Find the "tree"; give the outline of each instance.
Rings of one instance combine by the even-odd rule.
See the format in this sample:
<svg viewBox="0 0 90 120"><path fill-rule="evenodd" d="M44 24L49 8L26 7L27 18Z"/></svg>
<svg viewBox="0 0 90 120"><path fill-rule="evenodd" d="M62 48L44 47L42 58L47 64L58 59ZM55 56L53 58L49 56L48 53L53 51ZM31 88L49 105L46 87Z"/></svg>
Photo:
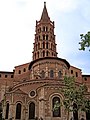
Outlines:
<svg viewBox="0 0 90 120"><path fill-rule="evenodd" d="M81 47L79 50L85 50L86 48L90 48L90 32L86 32L88 33L84 35L85 34L80 34L81 39L81 43L80 41L79 43ZM90 49L89 50L90 52Z"/></svg>
<svg viewBox="0 0 90 120"><path fill-rule="evenodd" d="M85 106L86 118L88 120L90 120L90 99L86 99L85 102Z"/></svg>
<svg viewBox="0 0 90 120"><path fill-rule="evenodd" d="M78 112L79 110L83 111L87 111L85 110L90 109L90 107L88 107L87 100L85 94L87 92L87 88L84 84L82 85L76 85L75 78L73 77L65 77L63 81L64 87L60 90L62 91L64 96L63 103L62 105L64 105L64 107L67 113L67 120L69 120L69 113L71 112L75 113L73 112ZM57 109L58 106L61 106L56 103L55 107L53 107ZM75 105L78 107L74 107L74 103Z"/></svg>

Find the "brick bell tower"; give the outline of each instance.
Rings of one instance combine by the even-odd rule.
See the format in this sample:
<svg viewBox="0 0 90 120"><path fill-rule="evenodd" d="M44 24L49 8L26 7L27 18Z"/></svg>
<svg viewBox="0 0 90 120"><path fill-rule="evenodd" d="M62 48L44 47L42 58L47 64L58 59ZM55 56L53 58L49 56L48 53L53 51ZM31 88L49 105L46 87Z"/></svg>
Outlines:
<svg viewBox="0 0 90 120"><path fill-rule="evenodd" d="M54 20L53 22L51 21L47 11L46 4L46 2L44 2L44 6L40 21L36 21L35 38L33 52L33 60L40 59L38 58L51 57L57 57L56 46L55 40L54 29Z"/></svg>

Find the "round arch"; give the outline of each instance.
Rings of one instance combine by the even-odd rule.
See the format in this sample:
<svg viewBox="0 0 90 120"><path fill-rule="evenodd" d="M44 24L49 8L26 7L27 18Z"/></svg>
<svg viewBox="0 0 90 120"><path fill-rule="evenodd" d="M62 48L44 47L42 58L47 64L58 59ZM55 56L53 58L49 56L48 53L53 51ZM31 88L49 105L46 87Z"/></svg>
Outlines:
<svg viewBox="0 0 90 120"><path fill-rule="evenodd" d="M16 108L15 112L16 110L15 119L21 119L22 113L21 115L22 111L22 102L21 101L17 101L16 104Z"/></svg>
<svg viewBox="0 0 90 120"><path fill-rule="evenodd" d="M35 100L31 100L33 101L28 101L27 105L28 107L28 117L30 120L35 118L37 115L37 110L38 112L37 107L37 105Z"/></svg>
<svg viewBox="0 0 90 120"><path fill-rule="evenodd" d="M54 93L50 95L49 99L50 107L51 117L62 117L64 109L62 108L64 107L60 107L59 110L60 114L59 112L58 114L57 113L53 113L53 110L54 102L58 101L57 100L61 103L63 99L63 98L62 94L58 93ZM55 114L56 114L57 114L56 116ZM58 112L58 111L57 110L57 112Z"/></svg>

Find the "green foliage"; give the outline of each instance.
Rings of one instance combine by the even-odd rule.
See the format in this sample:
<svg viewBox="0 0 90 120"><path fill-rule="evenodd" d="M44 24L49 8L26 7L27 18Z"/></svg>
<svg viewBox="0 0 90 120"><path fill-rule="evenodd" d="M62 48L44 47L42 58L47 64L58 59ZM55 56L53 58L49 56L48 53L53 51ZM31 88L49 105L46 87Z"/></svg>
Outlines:
<svg viewBox="0 0 90 120"><path fill-rule="evenodd" d="M85 102L85 110L83 111L86 111L90 113L90 100L88 99L86 99Z"/></svg>
<svg viewBox="0 0 90 120"><path fill-rule="evenodd" d="M60 104L59 105L57 101L56 103L53 110L57 110L59 106L60 107L62 105L64 105L65 109L66 110L68 114L67 115L67 120L69 120L69 112L73 111L73 112L81 110L79 111L85 111L90 112L90 100L86 98L85 92L86 94L87 90L87 87L83 84L76 84L75 79L74 77L69 77L65 76L63 82L64 86L61 90L61 91L63 94L64 95L63 104L62 103ZM74 108L73 104L76 104L77 105L77 109L76 107Z"/></svg>
<svg viewBox="0 0 90 120"><path fill-rule="evenodd" d="M63 83L64 81L64 88L62 88L62 91L64 95L63 105L64 104L66 110L69 111L76 111L76 107L75 109L71 109L73 108L73 104L74 102L77 106L77 110L85 110L85 104L86 100L85 93L87 90L87 88L84 84L80 85L76 85L75 80L75 78L73 77L65 77Z"/></svg>
<svg viewBox="0 0 90 120"><path fill-rule="evenodd" d="M81 42L79 42L79 43L81 47L79 50L85 50L87 48L85 47L90 48L90 32L86 32L88 33L84 35L85 34L81 34L80 36L81 38ZM89 50L90 52L90 49Z"/></svg>
<svg viewBox="0 0 90 120"><path fill-rule="evenodd" d="M60 106L62 106L62 104L57 101L56 101L54 106L53 111L57 111Z"/></svg>

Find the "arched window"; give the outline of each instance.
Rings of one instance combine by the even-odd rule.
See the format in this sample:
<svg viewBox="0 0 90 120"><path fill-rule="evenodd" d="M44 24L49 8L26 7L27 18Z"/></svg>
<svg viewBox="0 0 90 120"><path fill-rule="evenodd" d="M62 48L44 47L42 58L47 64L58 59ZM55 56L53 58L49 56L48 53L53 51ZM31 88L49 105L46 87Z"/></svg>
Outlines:
<svg viewBox="0 0 90 120"><path fill-rule="evenodd" d="M52 108L54 108L54 107L57 103L57 107L53 110L53 115L52 113L53 117L61 117L61 112L59 104L60 104L60 98L58 97L54 97L52 100Z"/></svg>
<svg viewBox="0 0 90 120"><path fill-rule="evenodd" d="M43 51L43 57L45 57L45 51Z"/></svg>
<svg viewBox="0 0 90 120"><path fill-rule="evenodd" d="M43 40L45 40L45 35L43 35Z"/></svg>
<svg viewBox="0 0 90 120"><path fill-rule="evenodd" d="M21 119L21 104L19 102L16 106L16 119Z"/></svg>
<svg viewBox="0 0 90 120"><path fill-rule="evenodd" d="M24 67L23 72L26 72L26 69Z"/></svg>
<svg viewBox="0 0 90 120"><path fill-rule="evenodd" d="M47 50L46 55L47 57L49 53L49 52Z"/></svg>
<svg viewBox="0 0 90 120"><path fill-rule="evenodd" d="M46 40L48 40L48 35L46 35Z"/></svg>
<svg viewBox="0 0 90 120"><path fill-rule="evenodd" d="M29 105L29 119L34 119L35 117L35 105L32 101Z"/></svg>
<svg viewBox="0 0 90 120"><path fill-rule="evenodd" d="M39 52L37 54L39 59Z"/></svg>
<svg viewBox="0 0 90 120"><path fill-rule="evenodd" d="M43 32L45 32L45 25L43 28Z"/></svg>
<svg viewBox="0 0 90 120"><path fill-rule="evenodd" d="M45 43L43 41L43 48L45 48Z"/></svg>
<svg viewBox="0 0 90 120"><path fill-rule="evenodd" d="M52 49L52 42L51 44L51 51Z"/></svg>
<svg viewBox="0 0 90 120"><path fill-rule="evenodd" d="M53 78L54 76L54 74L53 70L50 70L50 78Z"/></svg>
<svg viewBox="0 0 90 120"><path fill-rule="evenodd" d="M42 70L41 75L42 78L45 78L45 74L44 70Z"/></svg>
<svg viewBox="0 0 90 120"><path fill-rule="evenodd" d="M46 49L48 49L48 41L46 44Z"/></svg>
<svg viewBox="0 0 90 120"><path fill-rule="evenodd" d="M40 43L38 43L38 50L40 47Z"/></svg>
<svg viewBox="0 0 90 120"><path fill-rule="evenodd" d="M9 103L7 103L6 106L6 112L5 119L8 119L9 111Z"/></svg>
<svg viewBox="0 0 90 120"><path fill-rule="evenodd" d="M74 102L73 107L74 111L73 112L73 116L74 120L78 120L78 113L77 106Z"/></svg>
<svg viewBox="0 0 90 120"><path fill-rule="evenodd" d="M62 76L62 74L60 70L58 73L58 78L61 78Z"/></svg>
<svg viewBox="0 0 90 120"><path fill-rule="evenodd" d="M18 73L21 74L21 70L20 69Z"/></svg>

